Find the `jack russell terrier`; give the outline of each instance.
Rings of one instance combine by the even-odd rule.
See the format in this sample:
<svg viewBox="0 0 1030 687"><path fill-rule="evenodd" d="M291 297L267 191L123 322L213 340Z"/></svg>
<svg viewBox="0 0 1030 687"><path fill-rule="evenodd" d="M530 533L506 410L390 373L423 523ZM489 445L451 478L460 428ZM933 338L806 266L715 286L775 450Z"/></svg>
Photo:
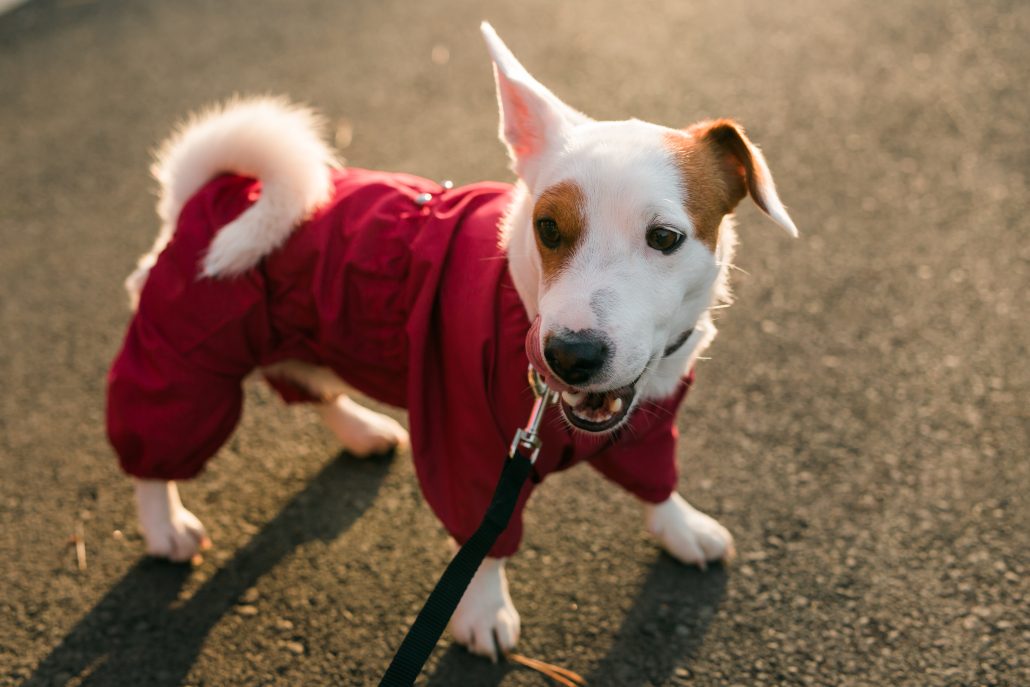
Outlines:
<svg viewBox="0 0 1030 687"><path fill-rule="evenodd" d="M410 445L423 494L452 537L463 543L476 528L489 502L511 439L534 403L526 371L531 364L560 396L560 411L541 427L542 450L510 524L476 575L450 623L451 632L470 651L494 658L517 643L521 623L508 591L503 561L516 551L522 534L521 511L532 490L546 475L584 461L643 501L647 528L673 557L696 566L733 556L733 540L727 529L676 494L676 412L691 382L694 362L716 335L709 310L729 298L727 278L735 242L731 213L746 195L777 223L796 236L761 152L732 120L705 121L681 131L640 121L597 122L566 105L529 74L486 23L481 27L494 64L503 139L518 178L514 186L488 182L457 188L402 174L338 167L320 136L320 121L312 112L272 99L238 100L190 119L161 149L153 171L161 185L159 237L127 282L135 313L108 379L107 429L122 466L132 477L148 553L186 561L211 544L200 521L181 504L175 481L194 477L231 434L241 414L243 378L257 368L287 402L313 402L345 450L364 456ZM374 398L408 410L410 429L347 398L345 383Z"/></svg>

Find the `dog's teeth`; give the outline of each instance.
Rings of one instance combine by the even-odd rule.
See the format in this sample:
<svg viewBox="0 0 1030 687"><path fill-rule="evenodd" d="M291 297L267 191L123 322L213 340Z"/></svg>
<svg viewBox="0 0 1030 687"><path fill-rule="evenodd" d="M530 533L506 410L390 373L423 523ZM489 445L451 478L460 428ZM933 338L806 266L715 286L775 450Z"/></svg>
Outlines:
<svg viewBox="0 0 1030 687"><path fill-rule="evenodd" d="M608 406L609 410L613 415L618 413L622 410L623 406L623 401L621 397L617 397L610 400Z"/></svg>
<svg viewBox="0 0 1030 687"><path fill-rule="evenodd" d="M569 406L574 407L578 406L581 403L585 396L585 392L577 392L575 393L567 391L562 391L562 397Z"/></svg>

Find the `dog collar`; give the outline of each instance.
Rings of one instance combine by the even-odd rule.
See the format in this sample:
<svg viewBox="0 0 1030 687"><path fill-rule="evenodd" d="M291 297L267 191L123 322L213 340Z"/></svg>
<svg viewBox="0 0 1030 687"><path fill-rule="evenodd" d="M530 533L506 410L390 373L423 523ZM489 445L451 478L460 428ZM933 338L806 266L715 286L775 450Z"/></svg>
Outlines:
<svg viewBox="0 0 1030 687"><path fill-rule="evenodd" d="M677 337L677 339L667 346L663 353L663 357L669 357L681 348L691 335L693 332L693 328L687 330Z"/></svg>

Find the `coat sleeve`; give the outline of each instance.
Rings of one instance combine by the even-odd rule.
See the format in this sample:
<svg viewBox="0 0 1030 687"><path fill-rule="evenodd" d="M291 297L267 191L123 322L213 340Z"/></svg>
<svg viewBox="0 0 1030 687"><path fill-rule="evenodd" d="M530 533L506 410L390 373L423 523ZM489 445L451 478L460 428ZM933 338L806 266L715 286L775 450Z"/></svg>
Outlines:
<svg viewBox="0 0 1030 687"><path fill-rule="evenodd" d="M693 380L693 371L688 376L684 377L675 391L669 398L656 402L649 402L636 409L635 416L612 446L590 461L590 465L604 476L644 501L652 503L659 503L667 499L676 489L678 476L676 453L678 435L677 420L678 410Z"/></svg>
<svg viewBox="0 0 1030 687"><path fill-rule="evenodd" d="M151 269L122 346L108 374L106 420L108 436L124 470L135 477L158 479L186 479L195 476L235 429L242 406L241 380L256 366L270 334L264 302L264 276L256 269L229 280L198 279L199 262L217 229L246 206L248 181L234 178L222 178L211 183L184 207L174 236ZM215 202L226 194L233 200L227 204Z"/></svg>
<svg viewBox="0 0 1030 687"><path fill-rule="evenodd" d="M167 345L146 321L136 318L130 327L122 348L108 376L107 429L109 439L125 472L138 478L172 480L188 479L197 475L207 461L223 444L237 424L242 408L241 376L212 373Z"/></svg>

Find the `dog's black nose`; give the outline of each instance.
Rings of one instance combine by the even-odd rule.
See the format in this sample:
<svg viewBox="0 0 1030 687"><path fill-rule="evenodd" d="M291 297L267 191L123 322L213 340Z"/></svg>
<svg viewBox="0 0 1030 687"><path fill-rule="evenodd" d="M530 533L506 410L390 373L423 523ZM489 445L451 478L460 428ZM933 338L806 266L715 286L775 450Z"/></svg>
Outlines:
<svg viewBox="0 0 1030 687"><path fill-rule="evenodd" d="M608 359L610 350L606 337L596 330L582 330L575 332L566 331L548 336L544 344L544 356L549 367L563 381L571 385L585 384L604 366Z"/></svg>

